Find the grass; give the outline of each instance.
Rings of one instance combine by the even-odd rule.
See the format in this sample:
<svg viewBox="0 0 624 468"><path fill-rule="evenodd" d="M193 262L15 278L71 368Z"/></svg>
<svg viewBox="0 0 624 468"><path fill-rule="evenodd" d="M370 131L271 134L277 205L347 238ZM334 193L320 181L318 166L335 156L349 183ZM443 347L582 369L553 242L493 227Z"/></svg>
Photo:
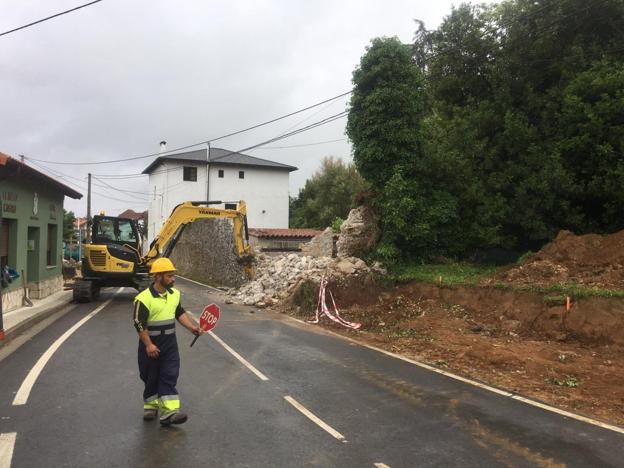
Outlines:
<svg viewBox="0 0 624 468"><path fill-rule="evenodd" d="M394 266L389 269L389 279L398 283L402 283L412 281L416 281L439 284L454 285L474 285L481 279L491 274L495 271L495 267L489 266L476 265L465 263L448 263L446 264L399 264Z"/></svg>
<svg viewBox="0 0 624 468"><path fill-rule="evenodd" d="M604 289L579 285L575 283L559 283L548 286L540 286L526 285L518 286L501 283L497 283L492 286L499 289L537 293L544 295L544 301L550 304L555 305L565 304L567 295L574 299L579 299L592 297L615 298L624 298L624 290Z"/></svg>
<svg viewBox="0 0 624 468"><path fill-rule="evenodd" d="M577 377L570 375L566 375L564 379L560 379L553 377L546 379L546 383L553 385L565 387L572 388L578 387L580 383Z"/></svg>
<svg viewBox="0 0 624 468"><path fill-rule="evenodd" d="M474 286L481 280L493 274L496 270L496 266L484 265L479 265L457 262L450 262L442 264L403 263L392 266L388 269L388 279L390 283L405 283L413 281L443 285ZM490 286L495 288L512 291L531 292L543 295L546 303L553 305L560 305L565 304L567 295L574 299L579 299L592 297L615 298L624 298L624 290L606 289L584 286L574 283L560 283L548 286L520 285L512 285L505 283L495 283Z"/></svg>
<svg viewBox="0 0 624 468"><path fill-rule="evenodd" d="M308 314L313 312L316 309L318 297L318 285L312 281L305 281L296 289L293 298L293 303L299 306L304 314Z"/></svg>

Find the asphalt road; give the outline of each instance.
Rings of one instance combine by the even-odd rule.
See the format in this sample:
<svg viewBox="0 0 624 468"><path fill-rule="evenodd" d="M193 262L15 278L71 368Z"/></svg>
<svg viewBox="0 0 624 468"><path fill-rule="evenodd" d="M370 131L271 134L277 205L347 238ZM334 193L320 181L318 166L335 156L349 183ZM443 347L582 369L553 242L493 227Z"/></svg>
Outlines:
<svg viewBox="0 0 624 468"><path fill-rule="evenodd" d="M142 421L142 387L136 365L137 337L131 322L131 300L136 292L107 290L98 303L79 304L0 362L0 468L43 467L288 467L311 466L334 467L509 466L624 466L624 435L540 409L449 378L267 312L250 313L249 308L222 304L222 297L207 288L179 279L184 307L199 314L204 305L216 301L222 308L221 320L214 332L222 342L209 335L202 336L192 349L188 347L193 337L178 325L178 336L182 365L178 388L189 421L180 427L160 428L157 421ZM44 365L24 404L13 405L17 392L34 365L56 340L108 299L112 301L68 337Z"/></svg>

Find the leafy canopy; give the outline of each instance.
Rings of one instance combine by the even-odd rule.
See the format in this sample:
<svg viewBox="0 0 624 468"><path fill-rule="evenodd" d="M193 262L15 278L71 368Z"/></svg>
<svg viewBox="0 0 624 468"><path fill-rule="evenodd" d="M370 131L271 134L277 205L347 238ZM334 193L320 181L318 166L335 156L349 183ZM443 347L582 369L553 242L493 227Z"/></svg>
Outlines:
<svg viewBox="0 0 624 468"><path fill-rule="evenodd" d="M355 196L365 188L365 182L359 174L353 163L346 164L340 159L332 157L326 157L322 160L320 169L315 172L312 177L308 179L296 198L290 198L290 226L296 228L312 228L323 229L334 224L337 218L345 219L355 204Z"/></svg>

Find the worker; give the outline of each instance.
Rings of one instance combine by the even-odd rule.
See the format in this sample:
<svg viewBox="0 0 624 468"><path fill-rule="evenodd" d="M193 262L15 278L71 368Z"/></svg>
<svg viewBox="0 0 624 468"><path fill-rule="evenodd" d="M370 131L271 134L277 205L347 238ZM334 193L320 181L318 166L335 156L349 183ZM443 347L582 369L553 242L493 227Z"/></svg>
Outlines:
<svg viewBox="0 0 624 468"><path fill-rule="evenodd" d="M134 299L134 324L140 338L138 350L138 361L140 377L145 385L143 394L144 404L143 420L155 420L160 409L160 425L183 424L188 416L180 411L180 401L176 387L179 374L180 361L175 331L175 319L196 336L204 332L190 317L181 304L179 291L173 288L176 270L171 260L165 257L154 260L149 271L153 276L153 282L150 287L139 293Z"/></svg>

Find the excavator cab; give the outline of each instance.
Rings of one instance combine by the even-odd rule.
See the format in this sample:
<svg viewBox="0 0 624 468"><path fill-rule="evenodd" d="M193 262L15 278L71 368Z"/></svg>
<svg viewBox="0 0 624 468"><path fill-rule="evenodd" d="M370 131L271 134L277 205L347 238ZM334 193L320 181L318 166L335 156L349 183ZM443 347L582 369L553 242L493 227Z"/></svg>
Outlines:
<svg viewBox="0 0 624 468"><path fill-rule="evenodd" d="M135 220L108 216L94 216L92 228L92 242L95 244L104 244L108 245L112 244L122 246L127 245L140 252L140 238L137 226Z"/></svg>

